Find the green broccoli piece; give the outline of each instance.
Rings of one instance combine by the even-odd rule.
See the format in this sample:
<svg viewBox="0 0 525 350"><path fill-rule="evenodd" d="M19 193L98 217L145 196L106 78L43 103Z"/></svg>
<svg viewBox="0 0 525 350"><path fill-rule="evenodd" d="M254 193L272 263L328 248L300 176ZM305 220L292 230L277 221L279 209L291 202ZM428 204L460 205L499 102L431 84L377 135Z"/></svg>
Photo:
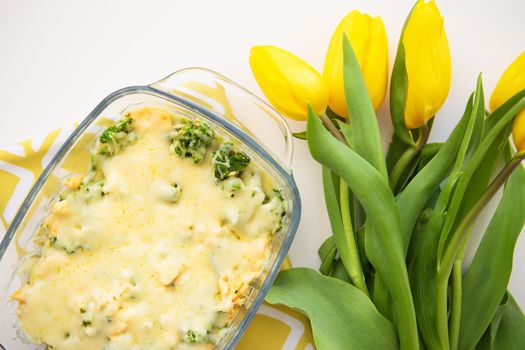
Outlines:
<svg viewBox="0 0 525 350"><path fill-rule="evenodd" d="M133 130L132 124L134 119L125 117L127 118L120 120L114 125L106 129L101 135L99 139L101 143L108 143L115 140L119 138L121 132L126 134Z"/></svg>
<svg viewBox="0 0 525 350"><path fill-rule="evenodd" d="M113 155L119 151L124 147L132 142L136 140L136 134L132 132L133 130L133 119L128 117L120 120L114 125L110 127L103 131L99 138L101 146L98 153L102 155Z"/></svg>
<svg viewBox="0 0 525 350"><path fill-rule="evenodd" d="M197 120L193 121L187 120L184 123L177 127L171 139L172 144L170 148L172 152L176 153L180 158L191 157L195 163L199 163L205 157L207 149L211 144L215 136L214 130L210 128L207 124Z"/></svg>
<svg viewBox="0 0 525 350"><path fill-rule="evenodd" d="M186 333L186 338L185 340L190 343L195 343L196 341L196 336L194 332L190 330Z"/></svg>
<svg viewBox="0 0 525 350"><path fill-rule="evenodd" d="M234 197L236 192L240 190L241 190L244 185L242 180L240 178L236 177L232 177L225 179L222 184L222 190L225 195L229 197Z"/></svg>
<svg viewBox="0 0 525 350"><path fill-rule="evenodd" d="M188 330L184 335L184 342L192 344L195 343L209 342L210 340L210 331L206 331L206 333L200 333L192 330Z"/></svg>
<svg viewBox="0 0 525 350"><path fill-rule="evenodd" d="M250 164L250 157L245 153L241 151L235 151L233 143L227 142L221 145L214 153L212 158L214 165L214 175L217 180L223 180L231 176L237 176Z"/></svg>

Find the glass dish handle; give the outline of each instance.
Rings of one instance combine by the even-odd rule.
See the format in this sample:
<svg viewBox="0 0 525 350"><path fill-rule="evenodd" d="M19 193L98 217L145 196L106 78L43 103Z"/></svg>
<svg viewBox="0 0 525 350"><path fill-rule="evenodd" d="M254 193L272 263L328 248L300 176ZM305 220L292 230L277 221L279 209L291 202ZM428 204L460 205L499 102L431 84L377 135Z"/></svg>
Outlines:
<svg viewBox="0 0 525 350"><path fill-rule="evenodd" d="M268 104L241 86L220 74L204 68L186 68L175 72L164 78L150 85L153 88L190 101L200 107L204 108L221 117L227 122L240 129L256 141L274 156L288 172L292 173L292 165L293 147L292 136L288 125L282 116Z"/></svg>

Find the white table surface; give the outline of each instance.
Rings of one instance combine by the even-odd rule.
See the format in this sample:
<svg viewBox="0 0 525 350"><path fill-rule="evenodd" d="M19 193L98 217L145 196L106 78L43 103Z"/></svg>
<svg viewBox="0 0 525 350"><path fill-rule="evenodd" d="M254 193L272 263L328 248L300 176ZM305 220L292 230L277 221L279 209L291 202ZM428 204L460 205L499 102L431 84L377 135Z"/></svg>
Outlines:
<svg viewBox="0 0 525 350"><path fill-rule="evenodd" d="M178 69L189 66L204 66L218 71L259 94L259 89L251 74L248 62L249 47L259 44L274 44L292 51L321 70L329 39L338 22L347 12L356 8L383 18L387 29L392 63L401 26L413 1L345 0L321 1L317 0L213 1L114 1L101 0L79 1L64 0L58 1L0 0L0 145L8 145L85 117L103 97L122 87L150 83ZM434 124L431 140L443 140L450 132L461 114L469 94L474 89L477 73L482 72L488 97L498 78L508 64L525 49L523 18L525 2L521 0L443 1L437 3L443 15L450 44L453 66L453 83L448 99ZM330 230L323 200L319 167L311 158L304 142L295 140L294 175L301 191L303 206L302 220L290 253L293 265L317 267L319 262L316 250ZM521 305L525 307L525 234L518 242L510 288ZM385 103L380 113L381 126L387 133L391 130ZM293 123L292 128L296 130L305 129L301 123Z"/></svg>

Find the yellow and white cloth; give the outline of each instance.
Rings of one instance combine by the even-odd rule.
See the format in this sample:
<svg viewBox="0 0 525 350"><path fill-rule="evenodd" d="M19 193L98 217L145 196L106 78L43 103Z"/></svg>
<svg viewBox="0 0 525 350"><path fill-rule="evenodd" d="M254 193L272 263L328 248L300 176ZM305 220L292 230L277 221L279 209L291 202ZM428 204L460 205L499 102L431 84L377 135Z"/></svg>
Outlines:
<svg viewBox="0 0 525 350"><path fill-rule="evenodd" d="M55 130L46 135L22 142L12 147L0 150L0 239L4 236L19 207L35 181L60 147L74 129L74 126ZM283 307L264 304L260 309L240 341L236 349L243 350L307 350L314 349L309 320L297 312Z"/></svg>

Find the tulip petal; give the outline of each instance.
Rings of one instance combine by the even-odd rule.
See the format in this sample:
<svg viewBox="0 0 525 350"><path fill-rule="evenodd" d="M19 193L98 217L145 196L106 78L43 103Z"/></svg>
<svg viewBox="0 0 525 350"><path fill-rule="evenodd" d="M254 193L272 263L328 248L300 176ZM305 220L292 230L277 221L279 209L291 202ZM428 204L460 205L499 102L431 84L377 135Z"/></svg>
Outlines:
<svg viewBox="0 0 525 350"><path fill-rule="evenodd" d="M307 104L310 104L318 114L324 112L328 103L328 90L326 84L319 73L304 61L289 52L274 46L256 46L251 49L250 56L250 65L255 78L263 92L270 102L279 112L292 119L301 120L305 120L307 115Z"/></svg>
<svg viewBox="0 0 525 350"><path fill-rule="evenodd" d="M495 110L516 93L525 88L525 50L511 63L500 78L491 96L489 105L491 110Z"/></svg>
<svg viewBox="0 0 525 350"><path fill-rule="evenodd" d="M525 88L525 50L510 64L500 78L492 94L489 105L491 110L495 110L517 93ZM525 151L525 110L522 110L517 116L513 125L512 133L515 146L520 151Z"/></svg>
<svg viewBox="0 0 525 350"><path fill-rule="evenodd" d="M449 47L443 23L443 19L434 1L426 2L419 0L411 14L403 35L403 44L405 48L405 60L408 82L407 93L405 105L405 123L408 128L413 129L424 125L442 106L448 94L451 81L451 65Z"/></svg>
<svg viewBox="0 0 525 350"><path fill-rule="evenodd" d="M363 14L355 10L344 17L333 34L326 56L323 74L330 90L329 107L340 116L348 117L343 81L343 53L342 42L344 33L351 43L361 69L369 95L375 110L379 108L385 97L388 78L388 48L386 34L383 22L379 17L373 18L367 14Z"/></svg>

